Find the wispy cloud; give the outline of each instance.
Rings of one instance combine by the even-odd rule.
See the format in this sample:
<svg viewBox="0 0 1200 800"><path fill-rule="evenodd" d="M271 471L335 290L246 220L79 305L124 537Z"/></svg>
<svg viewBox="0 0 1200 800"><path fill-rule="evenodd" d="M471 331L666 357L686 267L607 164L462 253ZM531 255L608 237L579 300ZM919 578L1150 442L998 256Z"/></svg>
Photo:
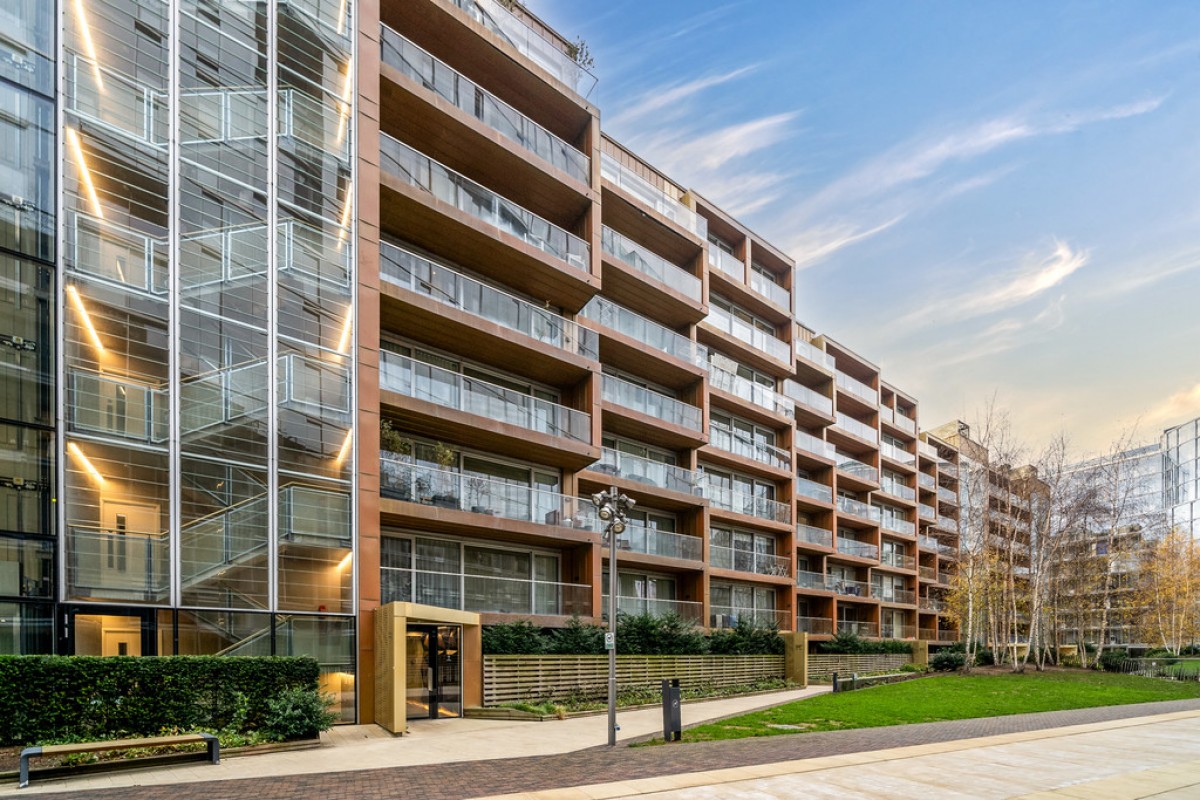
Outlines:
<svg viewBox="0 0 1200 800"><path fill-rule="evenodd" d="M1163 427L1173 425L1200 416L1200 383L1196 383L1171 395L1159 404L1151 409L1145 416L1145 421L1155 427Z"/></svg>
<svg viewBox="0 0 1200 800"><path fill-rule="evenodd" d="M623 128L656 116L665 110L674 110L673 116L677 116L681 113L683 104L700 93L745 76L755 71L760 65L752 64L717 74L705 76L687 82L655 86L643 92L629 105L621 109L606 119L606 127Z"/></svg>
<svg viewBox="0 0 1200 800"><path fill-rule="evenodd" d="M1181 251L1157 257L1150 261L1127 266L1121 271L1127 276L1101 287L1096 294L1101 297L1122 297L1130 293L1144 289L1179 275L1200 269L1200 247L1188 247Z"/></svg>

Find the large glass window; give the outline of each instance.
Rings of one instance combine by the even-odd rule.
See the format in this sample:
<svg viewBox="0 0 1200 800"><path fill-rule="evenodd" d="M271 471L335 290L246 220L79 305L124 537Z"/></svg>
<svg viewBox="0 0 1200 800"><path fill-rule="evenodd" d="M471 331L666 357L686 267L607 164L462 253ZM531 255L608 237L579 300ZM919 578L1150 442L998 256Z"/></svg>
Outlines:
<svg viewBox="0 0 1200 800"><path fill-rule="evenodd" d="M16 655L49 654L54 652L53 609L48 605L0 602L0 655Z"/></svg>

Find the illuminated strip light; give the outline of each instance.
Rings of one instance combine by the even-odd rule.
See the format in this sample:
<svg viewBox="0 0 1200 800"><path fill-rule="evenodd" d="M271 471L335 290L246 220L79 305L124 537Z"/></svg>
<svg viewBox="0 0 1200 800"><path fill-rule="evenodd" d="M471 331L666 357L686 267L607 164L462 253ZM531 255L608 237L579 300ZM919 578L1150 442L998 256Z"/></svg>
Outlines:
<svg viewBox="0 0 1200 800"><path fill-rule="evenodd" d="M339 7L336 31L339 36L344 34L347 14L347 7L346 0L341 0L340 7Z"/></svg>
<svg viewBox="0 0 1200 800"><path fill-rule="evenodd" d="M349 180L347 182L345 199L341 217L339 222L340 228L338 236L338 250L340 251L344 243L349 230L351 211L352 213L353 187Z"/></svg>
<svg viewBox="0 0 1200 800"><path fill-rule="evenodd" d="M91 61L96 83L99 91L104 92L104 85L98 57L84 8L83 0L75 0L74 5L76 18L79 24L80 33L86 54Z"/></svg>
<svg viewBox="0 0 1200 800"><path fill-rule="evenodd" d="M103 486L106 482L104 477L81 450L76 443L71 442L67 444L67 450L84 468L99 485Z"/></svg>
<svg viewBox="0 0 1200 800"><path fill-rule="evenodd" d="M66 130L69 143L73 152L74 159L78 167L81 179L93 208L94 215L100 219L104 219L103 211L91 173L86 161L78 133L74 128L67 127Z"/></svg>
<svg viewBox="0 0 1200 800"><path fill-rule="evenodd" d="M351 563L353 558L353 551L349 551L342 559L337 566L337 570L343 570L347 568Z"/></svg>
<svg viewBox="0 0 1200 800"><path fill-rule="evenodd" d="M347 63L343 91L340 98L339 123L336 138L336 144L340 146L348 130L348 121L351 108L350 97L353 82L352 77L352 63Z"/></svg>
<svg viewBox="0 0 1200 800"><path fill-rule="evenodd" d="M335 466L340 468L348 456L351 448L353 429L347 431L345 438L334 461Z"/></svg>
<svg viewBox="0 0 1200 800"><path fill-rule="evenodd" d="M67 285L66 292L79 315L83 325L89 336L95 348L102 353L106 351L96 329L93 324L75 285Z"/></svg>
<svg viewBox="0 0 1200 800"><path fill-rule="evenodd" d="M353 328L352 305L347 307L345 323L336 349L337 353L346 354L350 343Z"/></svg>

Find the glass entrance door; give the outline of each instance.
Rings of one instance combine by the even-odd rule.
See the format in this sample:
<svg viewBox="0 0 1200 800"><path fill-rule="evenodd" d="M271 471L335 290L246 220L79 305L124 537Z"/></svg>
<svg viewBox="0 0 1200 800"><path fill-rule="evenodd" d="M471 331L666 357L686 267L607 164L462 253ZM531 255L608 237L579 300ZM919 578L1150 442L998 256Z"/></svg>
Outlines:
<svg viewBox="0 0 1200 800"><path fill-rule="evenodd" d="M408 625L406 642L406 716L410 719L432 719L461 717L462 711L460 633L459 626Z"/></svg>
<svg viewBox="0 0 1200 800"><path fill-rule="evenodd" d="M156 651L155 632L156 627L153 613L140 609L73 606L66 609L67 628L66 633L66 652L73 655L110 656L131 656L154 655Z"/></svg>

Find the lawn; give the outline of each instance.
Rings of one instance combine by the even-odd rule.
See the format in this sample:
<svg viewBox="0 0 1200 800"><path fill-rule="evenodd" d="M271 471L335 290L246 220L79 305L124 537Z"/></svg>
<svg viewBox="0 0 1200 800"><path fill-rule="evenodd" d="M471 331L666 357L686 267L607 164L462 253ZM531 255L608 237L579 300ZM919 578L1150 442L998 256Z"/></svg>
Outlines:
<svg viewBox="0 0 1200 800"><path fill-rule="evenodd" d="M1018 674L983 674L938 676L836 694L829 694L686 730L683 735L684 741L701 741L896 725L1179 699L1200 698L1200 684L1079 670Z"/></svg>

